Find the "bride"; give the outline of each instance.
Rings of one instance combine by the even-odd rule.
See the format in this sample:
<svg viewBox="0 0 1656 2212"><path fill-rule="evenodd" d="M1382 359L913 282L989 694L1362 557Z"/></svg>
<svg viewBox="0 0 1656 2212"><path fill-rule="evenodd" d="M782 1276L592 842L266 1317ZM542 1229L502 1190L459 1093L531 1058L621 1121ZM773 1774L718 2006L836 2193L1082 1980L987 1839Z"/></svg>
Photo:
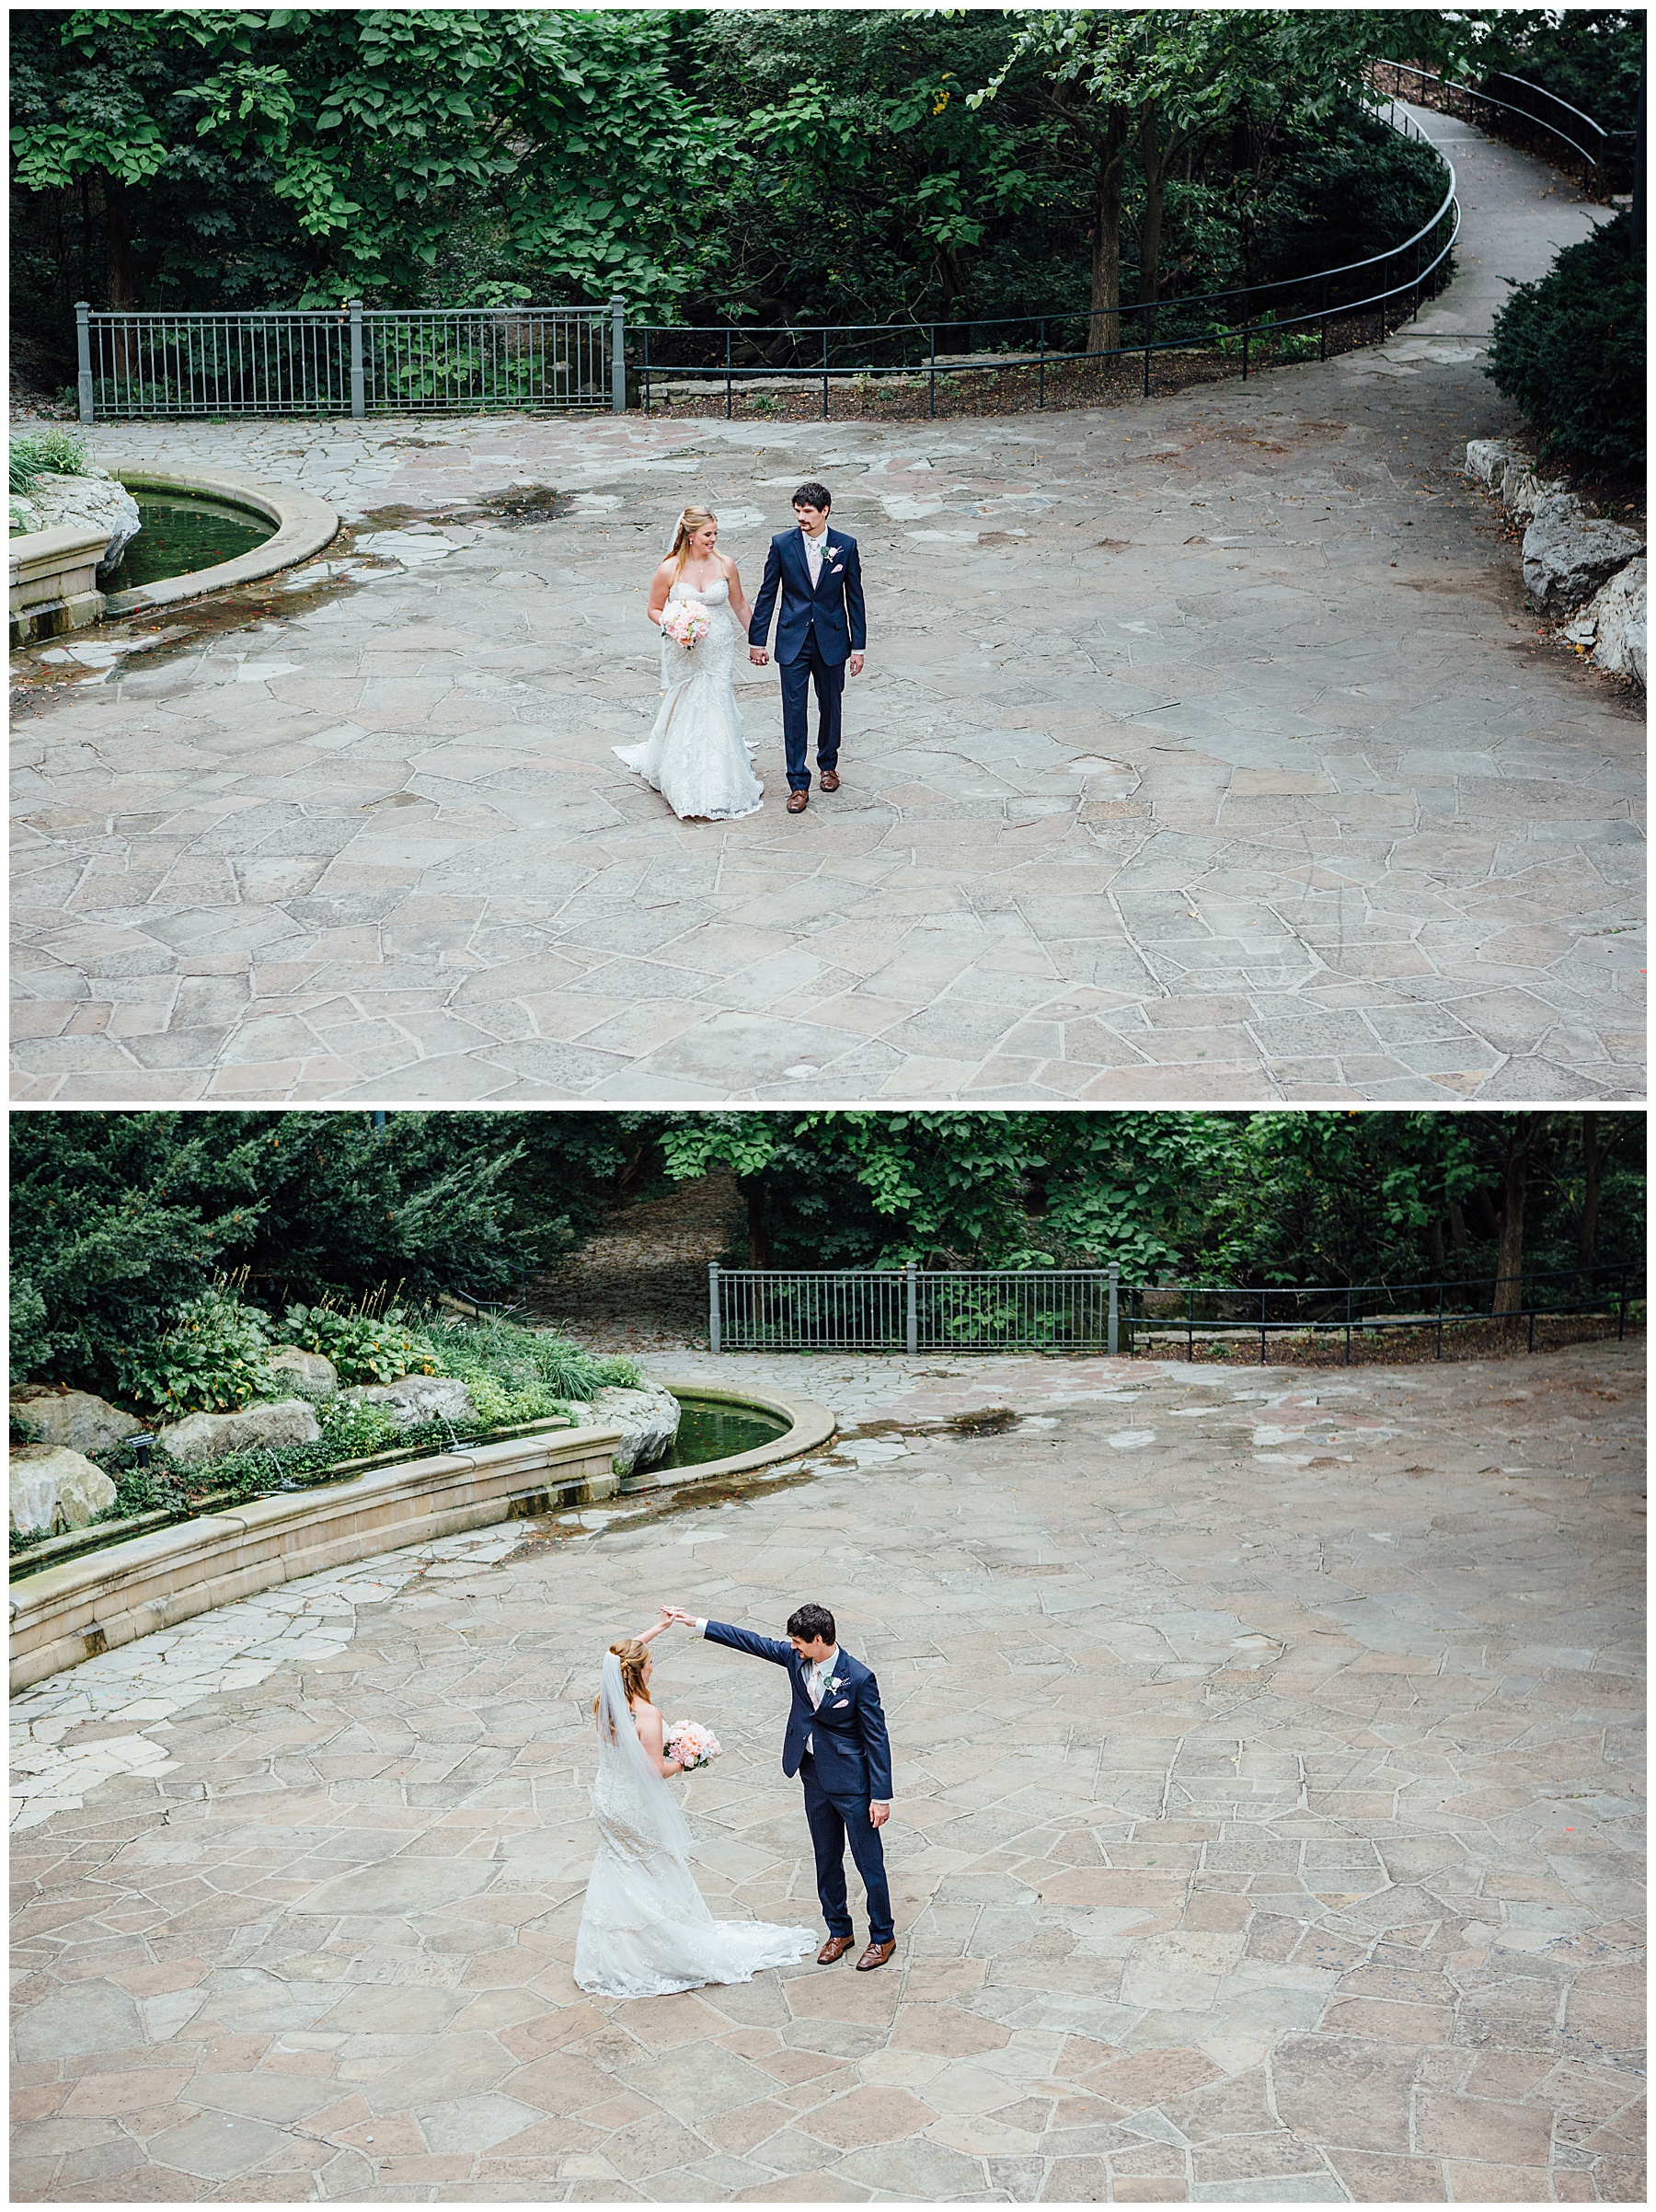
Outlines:
<svg viewBox="0 0 1656 2212"><path fill-rule="evenodd" d="M760 811L764 788L754 775L734 691L737 636L730 617L733 608L745 634L752 614L734 560L717 552L718 517L703 508L686 507L678 517L672 547L653 578L647 612L659 627L670 601L686 602L708 616L708 633L687 649L663 632L661 642L663 702L644 744L613 748L619 758L661 793L681 818L738 819Z"/></svg>
<svg viewBox="0 0 1656 2212"><path fill-rule="evenodd" d="M676 1757L663 1753L663 1722L648 1692L653 1665L648 1643L671 1623L664 1619L639 1637L615 1643L603 1662L600 1693L594 1702L599 1738L599 1762L592 1800L599 1839L576 1944L574 1979L582 1989L604 1997L626 1999L667 1995L704 1985L744 1982L765 1969L796 1962L817 1945L814 1930L758 1922L714 1920L686 1863L691 1833L666 1780L683 1770Z"/></svg>

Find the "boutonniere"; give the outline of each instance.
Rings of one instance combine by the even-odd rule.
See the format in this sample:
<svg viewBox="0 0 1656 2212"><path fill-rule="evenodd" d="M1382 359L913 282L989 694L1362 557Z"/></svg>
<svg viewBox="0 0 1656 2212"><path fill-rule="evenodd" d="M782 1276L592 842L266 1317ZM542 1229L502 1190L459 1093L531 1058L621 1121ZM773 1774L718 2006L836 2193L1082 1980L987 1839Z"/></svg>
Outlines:
<svg viewBox="0 0 1656 2212"><path fill-rule="evenodd" d="M824 1687L824 1695L832 1694L844 1686L844 1678L834 1676L830 1677Z"/></svg>

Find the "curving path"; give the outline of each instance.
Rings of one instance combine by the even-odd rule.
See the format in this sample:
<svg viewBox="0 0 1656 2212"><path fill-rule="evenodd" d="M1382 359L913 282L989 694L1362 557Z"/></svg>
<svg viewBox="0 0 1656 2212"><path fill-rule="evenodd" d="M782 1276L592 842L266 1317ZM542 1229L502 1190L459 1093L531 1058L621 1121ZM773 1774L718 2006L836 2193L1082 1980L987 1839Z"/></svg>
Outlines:
<svg viewBox="0 0 1656 2212"><path fill-rule="evenodd" d="M1640 722L1634 702L1535 639L1512 548L1457 468L1466 438L1512 427L1478 358L1501 278L1535 275L1593 215L1542 165L1432 116L1466 177L1465 274L1420 327L1381 349L1116 409L878 426L546 419L111 427L100 454L280 475L374 523L357 577L145 639L103 639L32 656L21 726L15 885L16 1095L25 1100L882 1100L1509 1101L1642 1096ZM871 663L850 691L841 793L785 817L774 669L744 693L773 803L742 824L681 825L611 755L654 714L656 669L641 591L681 501L713 503L751 583L796 482L825 477L870 579ZM571 495L551 523L500 512L499 498L538 482ZM469 524L431 524L478 497L498 502Z"/></svg>
<svg viewBox="0 0 1656 2212"><path fill-rule="evenodd" d="M1482 1365L1317 1374L1095 1361L771 1359L720 1364L834 1402L848 1431L809 1471L654 1518L598 1511L403 1552L224 1610L81 1667L13 1701L25 1826L15 1836L13 2201L1641 2201L1639 1348L1628 1343ZM759 1626L822 1597L879 1670L898 1757L890 1853L901 1943L879 1976L806 1964L742 1987L633 2005L582 2000L569 1974L591 1838L591 1693L598 1653L668 1596ZM657 1648L668 1707L716 1722L727 1756L687 1791L702 1882L718 1911L793 1920L815 1911L797 1790L776 1770L781 1711L774 1675L681 1637ZM1002 1433L962 1434L949 1420L998 1403L1022 1417Z"/></svg>

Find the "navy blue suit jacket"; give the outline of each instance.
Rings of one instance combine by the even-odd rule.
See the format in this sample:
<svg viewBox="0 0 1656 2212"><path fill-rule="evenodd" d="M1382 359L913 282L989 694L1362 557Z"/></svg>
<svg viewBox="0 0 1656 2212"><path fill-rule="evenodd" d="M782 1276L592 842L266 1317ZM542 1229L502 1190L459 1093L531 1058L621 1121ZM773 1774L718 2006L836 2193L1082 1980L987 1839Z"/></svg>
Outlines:
<svg viewBox="0 0 1656 2212"><path fill-rule="evenodd" d="M809 1735L817 1775L829 1798L864 1803L890 1803L892 1794L890 1744L876 1677L865 1665L839 1648L832 1675L837 1687L824 1695L821 1707L813 1710L805 1684L810 1665L788 1642L771 1639L708 1619L705 1638L788 1668L792 1694L782 1757L783 1772L790 1777L798 1773Z"/></svg>
<svg viewBox="0 0 1656 2212"><path fill-rule="evenodd" d="M762 583L754 600L749 632L749 644L765 647L778 591L782 596L774 652L777 662L791 662L806 656L812 629L822 659L832 666L866 649L866 619L857 542L829 526L823 535L823 555L818 584L813 591L801 532L797 528L776 534L770 543Z"/></svg>

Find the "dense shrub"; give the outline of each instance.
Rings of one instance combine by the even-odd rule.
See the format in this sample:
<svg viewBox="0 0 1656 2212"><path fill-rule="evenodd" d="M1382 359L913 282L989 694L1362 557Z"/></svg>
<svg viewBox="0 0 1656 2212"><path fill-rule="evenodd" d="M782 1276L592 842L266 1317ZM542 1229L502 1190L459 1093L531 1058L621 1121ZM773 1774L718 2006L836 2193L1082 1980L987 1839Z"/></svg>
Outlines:
<svg viewBox="0 0 1656 2212"><path fill-rule="evenodd" d="M11 493L27 496L37 478L47 474L79 475L88 473L88 452L84 439L76 432L51 427L10 440L8 451L8 489Z"/></svg>
<svg viewBox="0 0 1656 2212"><path fill-rule="evenodd" d="M1598 228L1590 238L1562 250L1546 277L1518 287L1495 317L1488 373L1501 391L1517 405L1541 439L1541 458L1559 457L1621 478L1641 479L1645 462L1645 256L1633 248L1630 218L1624 213Z"/></svg>
<svg viewBox="0 0 1656 2212"><path fill-rule="evenodd" d="M121 1394L133 1404L168 1420L199 1411L234 1411L268 1393L271 1378L265 1361L270 1337L268 1317L216 1286L183 1306L173 1323L157 1338L125 1347L120 1362Z"/></svg>
<svg viewBox="0 0 1656 2212"><path fill-rule="evenodd" d="M392 1308L380 1314L360 1308L343 1313L327 1306L293 1305L282 1315L282 1338L302 1349L328 1358L345 1385L384 1384L407 1375L431 1375L439 1371L431 1349L408 1323L401 1308Z"/></svg>

